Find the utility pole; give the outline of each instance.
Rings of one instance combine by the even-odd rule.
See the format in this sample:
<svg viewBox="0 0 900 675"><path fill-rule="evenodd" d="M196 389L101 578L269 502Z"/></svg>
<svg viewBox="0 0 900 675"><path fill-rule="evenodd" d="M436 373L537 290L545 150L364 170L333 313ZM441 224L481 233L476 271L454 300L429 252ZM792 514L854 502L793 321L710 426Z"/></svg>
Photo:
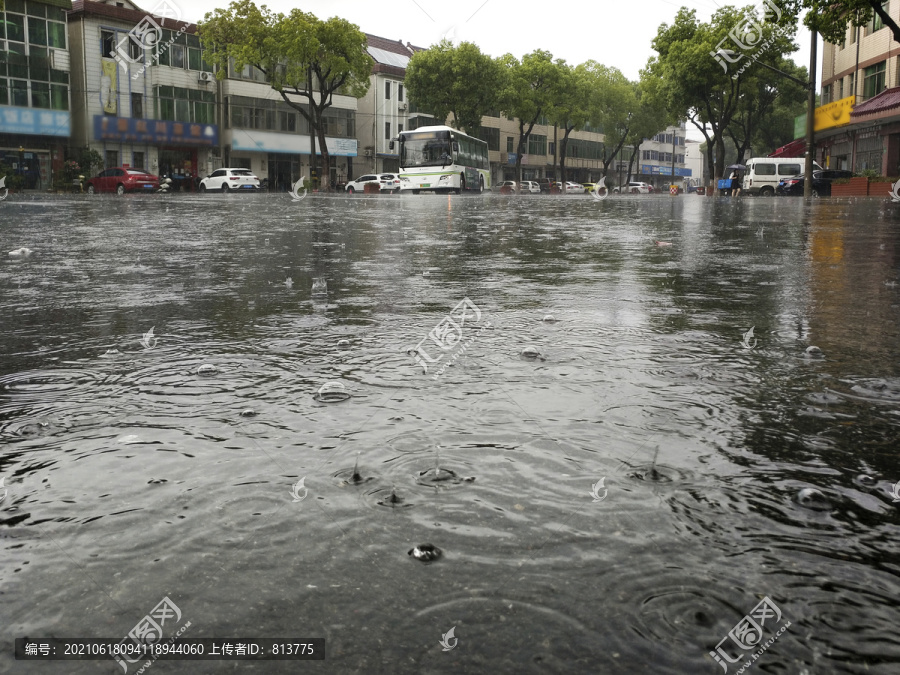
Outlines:
<svg viewBox="0 0 900 675"><path fill-rule="evenodd" d="M673 133L672 156L672 164L671 169L672 181L670 185L675 185L675 159L676 145L678 125L675 125Z"/></svg>
<svg viewBox="0 0 900 675"><path fill-rule="evenodd" d="M812 195L812 180L815 138L814 125L815 103L815 85L817 54L817 41L818 35L816 30L811 28L810 32L811 40L810 55L809 80L806 139L805 169L804 192L804 199L809 200Z"/></svg>

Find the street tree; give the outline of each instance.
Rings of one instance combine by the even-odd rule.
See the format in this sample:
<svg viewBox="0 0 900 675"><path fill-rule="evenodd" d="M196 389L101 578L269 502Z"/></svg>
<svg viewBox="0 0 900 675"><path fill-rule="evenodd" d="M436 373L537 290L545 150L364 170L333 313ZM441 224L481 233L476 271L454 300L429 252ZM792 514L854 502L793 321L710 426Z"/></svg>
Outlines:
<svg viewBox="0 0 900 675"><path fill-rule="evenodd" d="M239 71L249 64L262 72L272 89L279 93L285 102L300 113L309 123L311 133L318 141L318 150L322 158L322 187L328 191L331 160L326 141L325 111L332 106L335 93L361 98L368 91L372 60L366 50L366 37L357 26L337 17L321 20L296 8L288 14L274 14L264 5L258 7L250 0L235 0L225 9L220 8L207 14L198 26L207 61L215 65L218 79L227 77L229 66ZM311 156L314 162L316 149L314 143Z"/></svg>
<svg viewBox="0 0 900 675"><path fill-rule="evenodd" d="M672 118L689 120L707 140L707 155L712 179L721 178L724 172L724 137L742 102L746 103L743 74L761 67L753 61L771 54L785 54L797 48L793 42L791 28L775 25L748 11L726 6L716 12L709 23L699 23L694 10L680 9L672 26L662 23L652 45L657 54L649 60L644 76L655 81L653 91Z"/></svg>
<svg viewBox="0 0 900 675"><path fill-rule="evenodd" d="M452 114L451 125L473 136L478 135L483 115L497 107L499 93L502 89L503 70L496 60L482 53L477 46L469 42L463 42L456 46L446 39L428 49L416 53L412 56L406 69L405 82L410 98L420 110L429 114L439 120L445 120Z"/></svg>
<svg viewBox="0 0 900 675"><path fill-rule="evenodd" d="M590 74L591 80L593 101L591 109L596 115L590 119L592 124L602 128L604 135L604 175L608 175L610 165L620 153L627 140L637 104L636 91L634 85L616 68L589 61L585 65Z"/></svg>
<svg viewBox="0 0 900 675"><path fill-rule="evenodd" d="M842 44L847 34L848 24L852 27L864 27L877 16L885 27L889 28L895 41L900 42L900 25L888 14L888 2L881 0L779 0L779 5L783 12L780 22L784 25L795 24L805 11L804 23L808 28L818 31L826 41L836 44Z"/></svg>
<svg viewBox="0 0 900 675"><path fill-rule="evenodd" d="M560 178L564 183L567 179L565 168L570 134L574 131L582 129L591 119L599 117L599 111L592 108L597 102L597 98L593 95L594 74L589 65L591 61L574 67L560 60L558 94L552 102L547 113L548 120L563 130L563 136L559 143L559 158Z"/></svg>
<svg viewBox="0 0 900 675"><path fill-rule="evenodd" d="M562 70L561 61L554 62L551 53L541 50L536 50L518 60L512 54L507 54L500 58L503 74L503 88L500 93L498 104L501 112L511 119L517 119L519 130L516 157L516 171L517 181L521 182L522 169L521 164L523 155L527 147L528 139L535 125L545 115L549 114L553 105L557 98L562 79Z"/></svg>
<svg viewBox="0 0 900 675"><path fill-rule="evenodd" d="M806 111L805 89L800 83L761 67L740 74L744 81L737 111L726 131L737 151L736 163L742 164L750 147L772 150L794 140L794 118ZM776 54L759 59L802 82L808 79L807 69L796 65L793 61Z"/></svg>
<svg viewBox="0 0 900 675"><path fill-rule="evenodd" d="M657 96L654 96L652 88L656 83L652 80L631 84L634 102L625 139L625 144L631 146L632 150L629 160L627 179L631 177L635 162L642 143L662 131L671 123L676 123L681 120L671 120Z"/></svg>

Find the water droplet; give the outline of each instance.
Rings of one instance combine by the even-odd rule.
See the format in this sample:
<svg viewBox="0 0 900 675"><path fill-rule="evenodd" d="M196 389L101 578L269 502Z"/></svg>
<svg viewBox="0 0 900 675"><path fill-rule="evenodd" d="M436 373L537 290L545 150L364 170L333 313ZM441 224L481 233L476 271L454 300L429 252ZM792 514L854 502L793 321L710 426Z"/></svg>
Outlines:
<svg viewBox="0 0 900 675"><path fill-rule="evenodd" d="M819 347L810 345L805 351L805 355L809 358L824 358L824 353Z"/></svg>
<svg viewBox="0 0 900 675"><path fill-rule="evenodd" d="M203 376L210 376L215 375L218 371L217 367L211 364L204 364L197 368L197 374Z"/></svg>
<svg viewBox="0 0 900 675"><path fill-rule="evenodd" d="M543 317L542 321L546 323L556 323L557 319L552 315L548 314Z"/></svg>
<svg viewBox="0 0 900 675"><path fill-rule="evenodd" d="M532 360L541 359L539 360L544 360L544 358L539 350L536 347L530 346L522 350L520 356L525 359Z"/></svg>
<svg viewBox="0 0 900 675"><path fill-rule="evenodd" d="M314 399L320 402L331 403L344 401L350 398L350 394L346 391L346 387L342 383L335 381L330 381L322 385L314 396Z"/></svg>
<svg viewBox="0 0 900 675"><path fill-rule="evenodd" d="M346 339L342 339L338 341L337 346L340 348L348 348L350 345L350 341Z"/></svg>
<svg viewBox="0 0 900 675"><path fill-rule="evenodd" d="M442 555L442 550L439 548L429 543L421 544L409 550L408 555L412 556L417 560L424 562L432 562L438 560Z"/></svg>
<svg viewBox="0 0 900 675"><path fill-rule="evenodd" d="M795 498L796 503L811 510L820 511L828 511L832 509L831 503L824 493L817 489L813 488L803 488L797 494Z"/></svg>
<svg viewBox="0 0 900 675"><path fill-rule="evenodd" d="M249 409L242 410L239 414L243 417L254 417L258 415L258 413L256 410L247 408Z"/></svg>

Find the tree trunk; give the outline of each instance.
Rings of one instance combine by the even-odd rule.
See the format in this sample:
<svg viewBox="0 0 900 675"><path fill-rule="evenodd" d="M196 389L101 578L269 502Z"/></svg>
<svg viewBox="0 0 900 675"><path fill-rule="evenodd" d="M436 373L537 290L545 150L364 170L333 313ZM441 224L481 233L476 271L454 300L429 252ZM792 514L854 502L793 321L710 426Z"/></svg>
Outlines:
<svg viewBox="0 0 900 675"><path fill-rule="evenodd" d="M869 3L872 7L875 13L882 19L884 26L889 27L893 36L894 40L900 42L900 27L883 8L881 2L878 0L869 0Z"/></svg>
<svg viewBox="0 0 900 675"><path fill-rule="evenodd" d="M720 132L714 128L715 137L716 154L715 169L716 180L720 179L724 177L724 142Z"/></svg>
<svg viewBox="0 0 900 675"><path fill-rule="evenodd" d="M629 161L628 172L625 183L630 182L630 178L632 174L632 170L635 159L640 147L639 144L633 145L633 150Z"/></svg>
<svg viewBox="0 0 900 675"><path fill-rule="evenodd" d="M327 147L325 134L323 125L318 124L317 133L319 144L319 148L322 158L322 165L319 183L319 192L331 192L330 177L330 156ZM317 117L321 121L321 112Z"/></svg>

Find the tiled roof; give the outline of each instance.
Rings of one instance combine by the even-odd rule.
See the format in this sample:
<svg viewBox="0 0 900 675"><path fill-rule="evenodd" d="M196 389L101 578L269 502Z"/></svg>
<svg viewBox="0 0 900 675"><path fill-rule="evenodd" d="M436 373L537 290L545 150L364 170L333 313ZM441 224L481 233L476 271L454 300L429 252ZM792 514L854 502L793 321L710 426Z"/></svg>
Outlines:
<svg viewBox="0 0 900 675"><path fill-rule="evenodd" d="M392 40L366 33L367 43L369 47L404 56L408 58L413 52L399 40Z"/></svg>
<svg viewBox="0 0 900 675"><path fill-rule="evenodd" d="M870 99L862 103L855 106L850 114L851 118L874 114L887 111L895 108L900 107L900 86L895 88L887 89Z"/></svg>
<svg viewBox="0 0 900 675"><path fill-rule="evenodd" d="M67 14L71 17L75 17L81 14L102 16L120 19L136 25L150 12L142 10L131 9L126 7L120 7L99 2L93 2L89 0L73 0L72 5L72 11ZM161 27L173 30L180 30L184 25L186 33L197 33L197 28L195 24L179 21L175 21L171 18L155 17Z"/></svg>

